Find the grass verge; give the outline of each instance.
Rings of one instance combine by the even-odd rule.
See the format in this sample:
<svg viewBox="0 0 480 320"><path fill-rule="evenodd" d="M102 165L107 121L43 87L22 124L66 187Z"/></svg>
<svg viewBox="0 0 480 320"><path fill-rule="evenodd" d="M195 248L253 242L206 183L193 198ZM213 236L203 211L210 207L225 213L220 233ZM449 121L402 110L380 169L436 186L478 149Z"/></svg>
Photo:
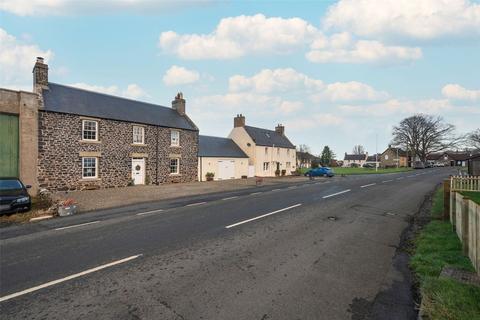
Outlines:
<svg viewBox="0 0 480 320"><path fill-rule="evenodd" d="M461 192L462 195L467 196L473 201L477 203L478 204L480 204L480 192L474 192L471 191L467 192Z"/></svg>
<svg viewBox="0 0 480 320"><path fill-rule="evenodd" d="M462 254L461 244L450 223L445 221L433 220L421 231L415 241L415 252L410 262L411 266L415 272L419 282L423 309L429 319L436 320L467 320L480 319L480 288L470 285L464 284L452 279L444 278L438 278L444 266L452 266L459 269L474 271L473 267L469 259ZM441 217L443 209L443 188L439 188L434 195L431 212L432 219Z"/></svg>

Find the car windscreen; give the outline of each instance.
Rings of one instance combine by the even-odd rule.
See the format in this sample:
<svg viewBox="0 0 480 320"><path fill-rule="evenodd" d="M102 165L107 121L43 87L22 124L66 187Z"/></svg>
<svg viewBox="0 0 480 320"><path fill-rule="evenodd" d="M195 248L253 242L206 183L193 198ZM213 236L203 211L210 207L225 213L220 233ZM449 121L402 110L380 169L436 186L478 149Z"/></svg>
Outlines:
<svg viewBox="0 0 480 320"><path fill-rule="evenodd" d="M4 179L0 180L0 191L14 190L18 190L23 188L23 187L19 180L13 179L7 179L3 180Z"/></svg>

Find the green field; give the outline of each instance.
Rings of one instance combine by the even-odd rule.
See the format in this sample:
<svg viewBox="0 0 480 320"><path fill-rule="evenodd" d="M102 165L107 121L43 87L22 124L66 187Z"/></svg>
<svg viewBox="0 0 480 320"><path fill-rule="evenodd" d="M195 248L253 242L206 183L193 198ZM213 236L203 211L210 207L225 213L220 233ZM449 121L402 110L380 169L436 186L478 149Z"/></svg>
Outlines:
<svg viewBox="0 0 480 320"><path fill-rule="evenodd" d="M469 320L480 319L480 288L470 285L464 284L452 279L439 277L441 271L444 266L449 266L470 271L474 271L470 260L462 254L462 246L450 223L446 221L437 220L442 216L443 208L443 188L439 188L434 195L431 213L433 220L420 233L415 242L415 252L410 263L419 281L423 308L428 318L433 320L454 319Z"/></svg>
<svg viewBox="0 0 480 320"><path fill-rule="evenodd" d="M477 203L478 204L480 204L480 192L461 192L462 195L467 196L473 201Z"/></svg>
<svg viewBox="0 0 480 320"><path fill-rule="evenodd" d="M377 172L375 169L364 168L336 167L332 167L332 170L338 175L349 175L370 174L381 174L388 173L403 172L410 171L413 169L409 168L393 168L383 169L379 168ZM310 169L304 168L302 168L301 171L302 175L303 174Z"/></svg>

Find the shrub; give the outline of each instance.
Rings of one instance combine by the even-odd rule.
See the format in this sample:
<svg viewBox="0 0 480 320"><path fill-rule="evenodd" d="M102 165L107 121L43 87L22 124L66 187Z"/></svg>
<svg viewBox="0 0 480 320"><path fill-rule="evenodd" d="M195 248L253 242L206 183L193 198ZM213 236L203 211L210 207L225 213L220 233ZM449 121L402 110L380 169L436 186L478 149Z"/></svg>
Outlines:
<svg viewBox="0 0 480 320"><path fill-rule="evenodd" d="M286 175L286 171L284 168L281 172L281 175L284 176Z"/></svg>

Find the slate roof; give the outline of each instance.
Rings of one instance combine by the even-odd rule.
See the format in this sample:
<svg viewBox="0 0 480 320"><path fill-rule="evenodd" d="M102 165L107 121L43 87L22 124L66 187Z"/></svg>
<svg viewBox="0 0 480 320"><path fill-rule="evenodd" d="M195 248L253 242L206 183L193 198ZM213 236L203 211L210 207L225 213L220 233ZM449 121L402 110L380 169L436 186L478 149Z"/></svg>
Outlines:
<svg viewBox="0 0 480 320"><path fill-rule="evenodd" d="M397 153L397 148L398 150L398 155L402 157L406 157L407 156L407 152L404 150L400 148L390 147L386 149L382 154L388 151L389 150L390 150L395 153Z"/></svg>
<svg viewBox="0 0 480 320"><path fill-rule="evenodd" d="M248 134L252 139L256 145L261 146L288 148L296 148L285 135L280 134L275 131L266 129L249 126L244 126L244 128Z"/></svg>
<svg viewBox="0 0 480 320"><path fill-rule="evenodd" d="M344 159L345 160L350 160L350 161L354 160L358 160L358 161L362 160L366 160L366 154L345 154Z"/></svg>
<svg viewBox="0 0 480 320"><path fill-rule="evenodd" d="M196 126L186 117L181 115L175 110L171 108L139 101L124 98L105 94L53 83L48 84L49 90L43 90L44 110L49 111L93 117L116 120L152 125L197 131Z"/></svg>
<svg viewBox="0 0 480 320"><path fill-rule="evenodd" d="M375 162L375 161L379 162L381 158L381 154L378 154L377 157L374 155L368 156L367 158L367 162Z"/></svg>
<svg viewBox="0 0 480 320"><path fill-rule="evenodd" d="M199 148L198 157L217 157L240 158L249 158L232 139L219 137L199 135Z"/></svg>

